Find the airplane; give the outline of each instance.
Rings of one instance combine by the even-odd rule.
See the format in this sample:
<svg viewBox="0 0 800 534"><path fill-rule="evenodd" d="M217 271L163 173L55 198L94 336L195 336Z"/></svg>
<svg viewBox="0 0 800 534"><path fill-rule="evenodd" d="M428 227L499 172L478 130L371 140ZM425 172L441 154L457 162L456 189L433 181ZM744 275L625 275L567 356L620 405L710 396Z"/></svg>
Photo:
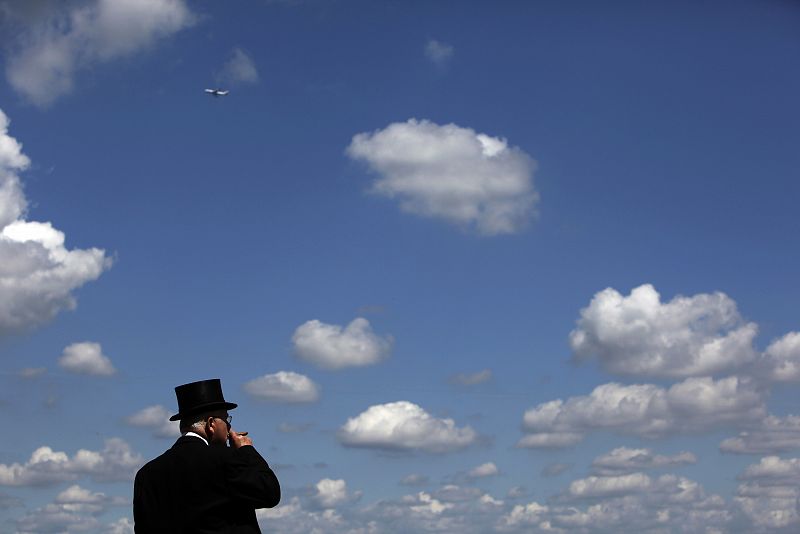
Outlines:
<svg viewBox="0 0 800 534"><path fill-rule="evenodd" d="M205 92L212 95L216 97L220 96L224 96L228 95L229 91L230 90L214 89L205 89Z"/></svg>

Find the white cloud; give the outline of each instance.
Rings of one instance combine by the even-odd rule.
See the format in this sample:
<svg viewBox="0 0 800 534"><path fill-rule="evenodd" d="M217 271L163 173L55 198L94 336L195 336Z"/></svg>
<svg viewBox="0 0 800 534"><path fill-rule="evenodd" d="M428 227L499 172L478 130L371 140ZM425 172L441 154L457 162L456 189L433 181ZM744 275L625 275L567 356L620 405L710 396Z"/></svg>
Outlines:
<svg viewBox="0 0 800 534"><path fill-rule="evenodd" d="M116 372L109 358L102 354L102 349L100 343L88 342L83 342L79 343L74 343L66 347L58 361L59 365L66 370L74 373L101 376L109 376L115 374Z"/></svg>
<svg viewBox="0 0 800 534"><path fill-rule="evenodd" d="M473 373L461 373L453 376L450 381L455 384L463 386L471 386L481 384L490 381L492 377L492 370L487 369Z"/></svg>
<svg viewBox="0 0 800 534"><path fill-rule="evenodd" d="M487 462L470 470L467 474L469 478L483 478L493 476L499 474L499 470L496 465L492 462Z"/></svg>
<svg viewBox="0 0 800 534"><path fill-rule="evenodd" d="M538 502L520 503L507 503L473 487L447 484L434 491L424 491L356 508L343 503L336 508L326 508L320 513L319 504L309 500L306 504L298 497L290 498L278 508L257 512L263 527L290 534L312 532L322 534L340 532L363 534L419 532L457 532L467 534L481 534L487 532L528 533L559 532L608 533L617 532L703 532L707 534L729 532L733 516L730 508L719 495L707 495L701 486L686 478L668 475L655 478L639 473L622 477L584 479L574 486L576 494L565 493L552 499L546 506ZM342 495L341 485L333 485L331 495Z"/></svg>
<svg viewBox="0 0 800 534"><path fill-rule="evenodd" d="M570 344L578 361L596 357L605 369L616 374L680 378L692 376L703 376L727 371L755 361L756 354L751 343L758 332L755 323L744 323L736 308L735 302L722 293L702 294L691 297L676 297L668 303L661 304L659 293L649 283L635 288L627 298L610 287L596 294L587 308L582 309L577 328L570 333Z"/></svg>
<svg viewBox="0 0 800 534"><path fill-rule="evenodd" d="M353 530L335 509L312 510L303 507L299 498L295 496L277 507L269 509L256 509L256 516L264 532L272 531L287 534L329 533L344 532L356 534L369 532L358 530L356 526Z"/></svg>
<svg viewBox="0 0 800 534"><path fill-rule="evenodd" d="M73 90L75 75L81 70L148 49L159 39L167 37L192 24L194 19L184 0L94 0L78 4L65 4L62 9L47 10L46 16L32 24L20 35L16 44L7 56L6 69L7 79L13 88L38 106L46 106Z"/></svg>
<svg viewBox="0 0 800 534"><path fill-rule="evenodd" d="M740 433L737 437L724 440L720 446L720 450L726 453L749 454L772 454L794 450L800 450L800 416L790 415L783 417L769 416L751 428Z"/></svg>
<svg viewBox="0 0 800 534"><path fill-rule="evenodd" d="M652 478L642 473L633 473L624 475L605 477L590 477L573 482L562 500L578 502L585 501L593 503L584 509L573 507L560 507L552 510L549 519L553 526L571 531L604 532L628 532L663 531L702 532L727 531L726 526L733 518L724 501L719 495L707 495L699 484L683 477L668 475Z"/></svg>
<svg viewBox="0 0 800 534"><path fill-rule="evenodd" d="M393 340L390 335L383 339L372 332L369 321L363 318L356 318L343 329L342 326L326 324L316 320L310 320L296 329L292 339L296 356L301 359L327 369L338 369L349 367L373 365L389 357Z"/></svg>
<svg viewBox="0 0 800 534"><path fill-rule="evenodd" d="M114 506L129 506L129 498L113 498L101 493L94 493L77 485L72 485L59 493L53 502L30 512L16 521L17 532L33 532L37 533L50 532L76 532L83 531L121 533L132 533L133 529L129 521L118 521L109 525L104 525L96 518Z"/></svg>
<svg viewBox="0 0 800 534"><path fill-rule="evenodd" d="M648 449L633 449L625 447L619 447L607 454L596 458L592 463L592 468L595 473L603 475L611 475L657 468L693 464L697 462L696 456L689 452L684 452L671 456L659 455Z"/></svg>
<svg viewBox="0 0 800 534"><path fill-rule="evenodd" d="M332 479L326 478L319 481L315 486L311 498L314 503L321 508L333 508L356 501L361 497L361 492L349 493L345 481L341 479Z"/></svg>
<svg viewBox="0 0 800 534"><path fill-rule="evenodd" d="M652 483L650 477L642 473L633 473L625 475L598 477L594 476L574 481L569 486L569 495L576 498L597 497L605 497L612 495L628 494L645 491L649 489Z"/></svg>
<svg viewBox="0 0 800 534"><path fill-rule="evenodd" d="M717 380L707 378L689 378L666 389L652 384L636 385L604 384L594 389L590 395L570 398L566 402L559 399L541 404L525 412L523 420L523 429L530 434L517 444L522 447L560 447L575 444L591 431L607 430L647 437L656 437L679 432L702 431L723 425L736 425L759 420L766 415L763 393L753 381L738 377L729 377Z"/></svg>
<svg viewBox="0 0 800 534"><path fill-rule="evenodd" d="M382 130L354 135L346 153L353 159L365 161L380 177L372 186L372 192L392 198L398 198L404 211L422 216L440 218L463 227L474 228L479 234L488 235L508 234L520 231L534 215L539 196L533 185L533 173L536 167L535 161L518 148L509 146L505 139L493 137L451 124L441 126L426 120L411 119L404 123L394 123Z"/></svg>
<svg viewBox="0 0 800 534"><path fill-rule="evenodd" d="M107 529L106 534L134 534L134 527L132 519L127 517L123 517L112 523L108 525Z"/></svg>
<svg viewBox="0 0 800 534"><path fill-rule="evenodd" d="M64 245L66 236L48 223L25 221L27 204L17 172L25 169L29 164L29 160L21 151L21 145L8 134L9 121L4 113L0 110L0 336L26 330L48 321L61 311L74 309L76 305L72 292L84 284L99 277L111 264L104 251L96 248L67 250Z"/></svg>
<svg viewBox="0 0 800 534"><path fill-rule="evenodd" d="M224 84L237 85L247 83L256 83L260 79L255 64L249 55L239 48L235 48L229 60L226 62L217 78L219 83Z"/></svg>
<svg viewBox="0 0 800 534"><path fill-rule="evenodd" d="M739 478L744 482L738 488L735 502L745 515L760 529L795 528L800 527L800 469L800 458L783 459L776 456L769 456L761 459L759 463L749 466Z"/></svg>
<svg viewBox="0 0 800 534"><path fill-rule="evenodd" d="M154 405L145 408L128 417L126 420L128 424L137 427L149 428L155 437L175 438L180 434L178 422L168 420L172 414L167 408L161 405Z"/></svg>
<svg viewBox="0 0 800 534"><path fill-rule="evenodd" d="M73 512L94 513L101 513L108 505L111 501L104 493L93 493L89 490L76 485L72 485L58 494L54 503L61 505L67 511Z"/></svg>
<svg viewBox="0 0 800 534"><path fill-rule="evenodd" d="M769 379L776 382L800 382L800 332L791 332L774 341L768 346L761 359L758 363L759 370Z"/></svg>
<svg viewBox="0 0 800 534"><path fill-rule="evenodd" d="M30 164L30 160L22 151L22 145L14 138L8 135L9 118L0 110L0 228L4 227L22 216L28 207L17 172L25 170Z"/></svg>
<svg viewBox="0 0 800 534"><path fill-rule="evenodd" d="M407 501L410 504L409 509L412 513L425 516L434 515L438 515L453 507L453 505L449 503L443 503L436 499L426 492L420 492L415 496L408 498Z"/></svg>
<svg viewBox="0 0 800 534"><path fill-rule="evenodd" d="M398 499L381 501L365 509L361 515L363 519L377 526L386 526L386 530L377 530L381 532L403 533L408 532L444 532L473 533L494 532L492 525L496 516L503 511L503 502L474 488L469 489L447 486L434 494L423 492L404 496Z"/></svg>
<svg viewBox="0 0 800 534"><path fill-rule="evenodd" d="M743 480L766 479L778 480L783 479L796 480L800 480L800 458L795 458L785 459L775 456L769 456L761 459L759 463L748 466L740 478Z"/></svg>
<svg viewBox="0 0 800 534"><path fill-rule="evenodd" d="M106 439L104 450L98 452L80 449L71 458L64 452L55 451L47 446L40 447L33 452L28 462L24 464L0 464L0 485L9 486L39 486L75 480L83 476L87 476L100 481L129 481L133 479L133 474L143 463L142 457L134 453L124 440L117 438Z"/></svg>
<svg viewBox="0 0 800 534"><path fill-rule="evenodd" d="M626 495L622 497L607 499L582 509L574 507L559 508L552 511L548 525L566 532L596 532L600 533L621 532L697 532L716 533L727 532L732 516L720 498L716 496L701 499L695 502L670 502L664 500L666 491L653 491L635 495Z"/></svg>
<svg viewBox="0 0 800 534"><path fill-rule="evenodd" d="M308 403L317 401L319 397L319 388L313 381L304 375L292 372L281 371L274 374L268 374L250 381L244 385L244 390L249 394L257 398L280 403Z"/></svg>
<svg viewBox="0 0 800 534"><path fill-rule="evenodd" d="M464 448L474 443L477 438L476 432L469 426L458 428L452 419L436 419L414 403L404 401L372 406L358 416L349 419L339 430L338 437L343 444L355 447L402 450L422 450L432 452L444 452Z"/></svg>
<svg viewBox="0 0 800 534"><path fill-rule="evenodd" d="M435 64L441 65L447 62L454 54L454 46L432 39L427 42L425 49L425 56Z"/></svg>
<svg viewBox="0 0 800 534"><path fill-rule="evenodd" d="M69 511L64 505L50 504L43 507L36 509L16 521L16 533L33 533L37 534L46 533L79 532L87 532L96 531L100 524L97 518L93 516Z"/></svg>
<svg viewBox="0 0 800 534"><path fill-rule="evenodd" d="M534 501L525 505L515 505L511 511L500 519L501 527L538 526L542 522L544 517L549 511L549 507Z"/></svg>

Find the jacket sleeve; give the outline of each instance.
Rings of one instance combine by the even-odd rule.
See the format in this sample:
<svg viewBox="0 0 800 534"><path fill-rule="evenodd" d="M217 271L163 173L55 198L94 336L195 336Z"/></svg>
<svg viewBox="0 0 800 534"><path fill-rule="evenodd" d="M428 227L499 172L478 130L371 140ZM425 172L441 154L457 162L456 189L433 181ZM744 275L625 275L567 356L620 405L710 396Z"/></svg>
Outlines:
<svg viewBox="0 0 800 534"><path fill-rule="evenodd" d="M252 446L246 445L237 449L227 448L226 461L226 475L228 488L232 496L252 504L253 508L272 508L279 503L281 495L279 482L276 476L264 458Z"/></svg>
<svg viewBox="0 0 800 534"><path fill-rule="evenodd" d="M147 522L148 516L145 512L147 510L152 510L152 497L145 489L141 479L140 473L137 473L134 484L133 499L134 533L144 533L154 531L153 526Z"/></svg>

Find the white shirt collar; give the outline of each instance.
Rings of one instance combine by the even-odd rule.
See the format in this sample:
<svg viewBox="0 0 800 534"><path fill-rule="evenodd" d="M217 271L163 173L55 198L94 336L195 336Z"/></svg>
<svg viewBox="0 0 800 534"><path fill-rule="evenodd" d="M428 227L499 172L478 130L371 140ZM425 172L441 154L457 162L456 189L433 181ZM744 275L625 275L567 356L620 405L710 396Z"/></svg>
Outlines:
<svg viewBox="0 0 800 534"><path fill-rule="evenodd" d="M196 433L189 431L184 434L184 436L191 436L196 437L200 439L207 445L208 445L208 441L202 436Z"/></svg>

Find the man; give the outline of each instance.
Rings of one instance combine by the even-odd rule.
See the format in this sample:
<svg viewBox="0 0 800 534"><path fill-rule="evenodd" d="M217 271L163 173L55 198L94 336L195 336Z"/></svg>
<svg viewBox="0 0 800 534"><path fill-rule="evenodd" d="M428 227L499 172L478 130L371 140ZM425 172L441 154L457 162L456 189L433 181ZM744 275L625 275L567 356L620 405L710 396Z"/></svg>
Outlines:
<svg viewBox="0 0 800 534"><path fill-rule="evenodd" d="M178 403L179 413L171 417L171 421L180 420L181 436L170 449L141 468L135 478L133 504L135 533L260 533L255 512L257 508L272 508L281 500L279 482L267 463L255 449L246 432L237 433L230 426L231 416L227 413L238 405L224 401L220 379L211 379L182 385L175 388Z"/></svg>

